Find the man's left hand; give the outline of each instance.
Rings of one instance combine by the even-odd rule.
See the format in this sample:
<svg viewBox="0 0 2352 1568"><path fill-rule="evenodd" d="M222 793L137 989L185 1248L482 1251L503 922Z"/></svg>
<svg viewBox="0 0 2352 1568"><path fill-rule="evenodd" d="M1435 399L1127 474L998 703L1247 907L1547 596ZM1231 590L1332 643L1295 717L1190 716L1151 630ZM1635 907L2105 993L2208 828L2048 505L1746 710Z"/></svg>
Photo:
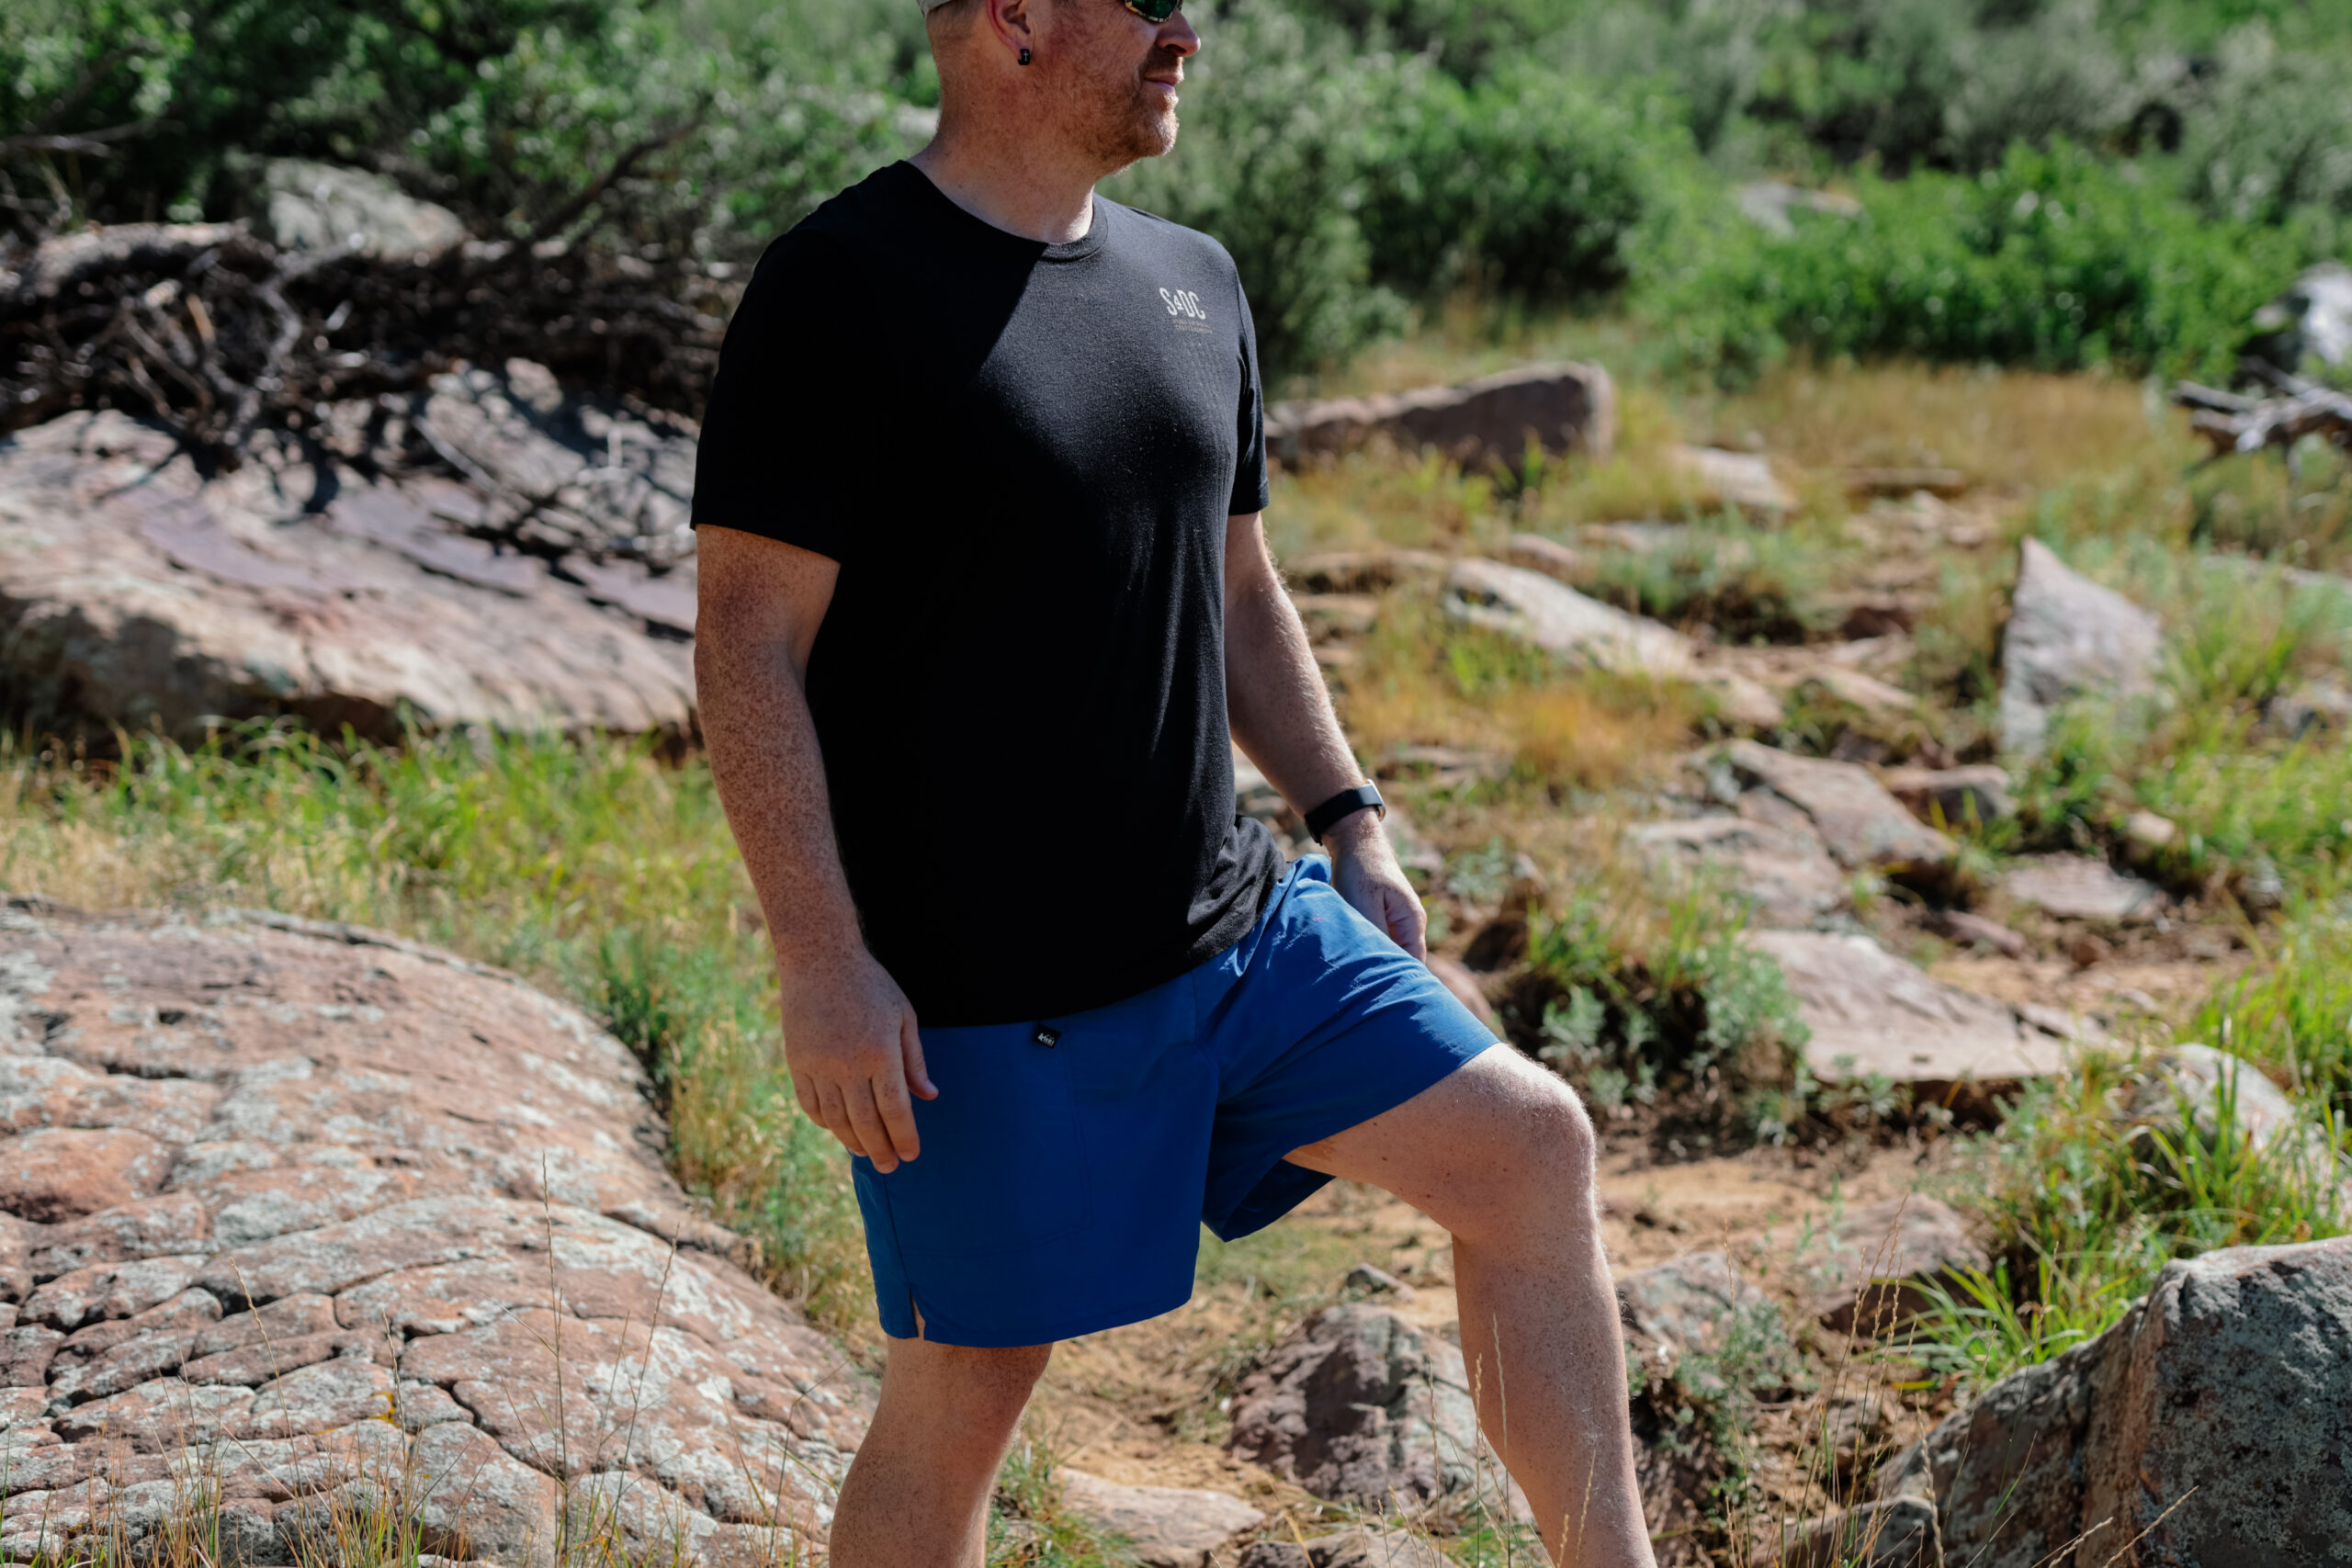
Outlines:
<svg viewBox="0 0 2352 1568"><path fill-rule="evenodd" d="M1333 863L1333 885L1343 897L1415 959L1425 962L1426 912L1396 860L1377 812L1368 809L1354 813L1333 827L1325 843Z"/></svg>

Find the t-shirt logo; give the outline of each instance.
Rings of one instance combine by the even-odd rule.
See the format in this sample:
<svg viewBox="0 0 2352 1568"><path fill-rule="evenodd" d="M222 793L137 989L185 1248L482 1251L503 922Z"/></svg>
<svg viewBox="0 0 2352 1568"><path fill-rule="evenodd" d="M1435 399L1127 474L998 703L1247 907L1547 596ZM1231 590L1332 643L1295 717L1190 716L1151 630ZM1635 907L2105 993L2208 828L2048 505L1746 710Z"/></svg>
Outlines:
<svg viewBox="0 0 2352 1568"><path fill-rule="evenodd" d="M1167 310L1180 330L1205 333L1208 316L1196 293L1162 288L1158 292Z"/></svg>

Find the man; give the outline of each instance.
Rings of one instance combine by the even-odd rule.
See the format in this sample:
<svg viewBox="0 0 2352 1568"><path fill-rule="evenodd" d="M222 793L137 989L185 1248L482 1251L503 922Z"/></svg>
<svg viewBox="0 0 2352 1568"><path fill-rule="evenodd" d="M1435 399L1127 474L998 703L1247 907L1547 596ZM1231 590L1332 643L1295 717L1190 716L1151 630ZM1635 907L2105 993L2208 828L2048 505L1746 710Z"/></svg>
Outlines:
<svg viewBox="0 0 2352 1568"><path fill-rule="evenodd" d="M712 767L770 929L781 979L786 1057L801 1107L849 1148L889 1349L877 1416L842 1488L830 1540L835 1568L978 1568L993 1479L1053 1342L1172 1310L1190 1295L1199 1223L1230 1237L1264 1226L1334 1176L1381 1185L1453 1233L1463 1337L1488 1435L1530 1498L1555 1562L1646 1565L1613 1300L1598 1235L1591 1129L1571 1090L1491 1037L1422 965L1423 913L1398 868L1264 543L1265 463L1253 330L1230 257L1211 240L1093 196L1102 177L1174 144L1178 88L1199 39L1170 0L922 0L943 87L937 139L831 202L768 251L730 327L701 443L698 688ZM1228 734L1301 811L1329 853L1288 866L1261 825L1234 818Z"/></svg>

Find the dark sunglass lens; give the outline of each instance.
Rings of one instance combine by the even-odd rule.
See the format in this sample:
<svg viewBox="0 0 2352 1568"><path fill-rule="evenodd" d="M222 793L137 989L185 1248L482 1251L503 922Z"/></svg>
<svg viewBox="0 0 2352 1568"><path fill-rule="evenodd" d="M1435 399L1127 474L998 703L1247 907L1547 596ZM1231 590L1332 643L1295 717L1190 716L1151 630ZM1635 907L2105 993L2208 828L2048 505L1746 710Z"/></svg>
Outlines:
<svg viewBox="0 0 2352 1568"><path fill-rule="evenodd" d="M1181 8L1182 0L1124 0L1126 7L1144 19L1155 23L1162 22Z"/></svg>

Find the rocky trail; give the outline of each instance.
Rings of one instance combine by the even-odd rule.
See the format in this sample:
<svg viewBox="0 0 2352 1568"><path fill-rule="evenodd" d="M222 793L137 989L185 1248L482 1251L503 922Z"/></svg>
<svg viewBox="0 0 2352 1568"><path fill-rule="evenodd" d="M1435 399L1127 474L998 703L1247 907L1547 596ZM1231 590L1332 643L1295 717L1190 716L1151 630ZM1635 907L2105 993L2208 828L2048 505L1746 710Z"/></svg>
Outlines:
<svg viewBox="0 0 2352 1568"><path fill-rule="evenodd" d="M2117 1054L2119 1136L2311 1138L2285 1094L2214 1050L2160 1043L2219 982L2248 966L2283 885L2258 858L2191 874L2181 824L2135 809L2067 847L2002 853L2037 764L2086 705L2121 722L2160 700L2181 628L2018 531L2013 506L1939 465L1846 468L1835 575L1793 608L1694 598L1676 624L1641 613L1628 583L1744 570L1826 482L1755 451L1679 445L1649 451L1691 516L1744 519L1743 531L1651 518L1454 536L1442 547L1299 551L1283 566L1347 721L1400 627L1490 639L1559 676L1667 695L1695 717L1616 788L1527 790L1515 756L1435 735L1363 752L1395 801L1389 833L1437 917L1436 969L1510 1041L1568 1067L1589 1066L1531 944L1541 920L1596 886L1746 909L1741 949L1770 959L1806 1032L1801 1078L1869 1110L1837 1137L1721 1140L1690 1087L1593 1095L1605 1136L1604 1233L1634 1363L1644 1491L1666 1562L2007 1565L2340 1561L2344 1411L2352 1408L2352 1252L2343 1241L2209 1253L2087 1343L1974 1393L1904 1359L1908 1320L1992 1262L1944 1130L1997 1125L2023 1087L2073 1081L2094 1052ZM19 898L0 918L0 1553L20 1562L78 1532L156 1543L206 1495L243 1561L290 1563L372 1516L413 1517L431 1555L554 1565L591 1557L780 1563L817 1546L874 1395L865 1371L758 1281L747 1245L705 1218L664 1170L665 1133L644 1066L587 1016L509 976L388 936L252 913L94 916ZM0 435L0 665L10 722L104 751L121 728L195 741L223 720L289 720L390 741L408 727L693 737L692 419L516 358L433 364L242 434L232 462L163 418L80 408ZM1261 1242L1209 1250L1186 1308L1060 1350L1030 1420L1068 1506L1158 1568L1435 1568L1432 1548L1524 1517L1474 1430L1445 1237L1403 1204L1340 1187ZM1541 446L1601 464L1621 446L1616 390L1597 366L1560 362L1419 391L1271 409L1271 439L1301 474L1425 447L1480 473ZM1917 671L1941 570L1955 561L2002 585L1983 653L1998 688L1964 724ZM2340 747L2352 710L2340 681L2295 677L2264 700L2260 732ZM1305 850L1288 807L1237 753L1239 805ZM2279 578L2279 568L2213 554L2196 569L2233 581ZM157 239L181 273L236 236ZM2286 1452L2267 1502L2246 1490L2245 1456ZM2352 604L2352 581L2301 570L2290 585ZM141 310L200 319L160 275Z"/></svg>

